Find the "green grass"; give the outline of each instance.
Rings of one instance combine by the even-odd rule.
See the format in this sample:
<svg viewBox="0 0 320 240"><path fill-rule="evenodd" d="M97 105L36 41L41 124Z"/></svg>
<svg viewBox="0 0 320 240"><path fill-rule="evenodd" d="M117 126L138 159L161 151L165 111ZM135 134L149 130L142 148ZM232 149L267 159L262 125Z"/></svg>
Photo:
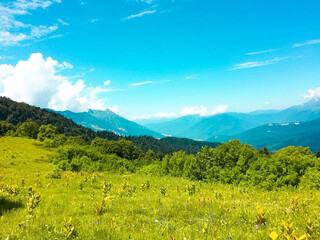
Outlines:
<svg viewBox="0 0 320 240"><path fill-rule="evenodd" d="M20 138L2 137L0 141L0 190L0 234L0 239L59 239L76 237L80 239L201 239L263 239L272 239L268 236L274 231L279 235L278 239L282 239L283 235L279 229L282 220L293 223L294 235L301 236L307 232L308 221L310 217L312 230L309 239L320 239L320 191L288 191L282 190L268 192L256 189L249 189L215 183L203 183L168 177L161 178L134 174L126 175L119 175L107 173L75 173L67 172L63 173L61 179L55 179L48 177L56 167L48 161L52 151L45 149L38 141ZM30 200L28 193L29 186L33 188L36 194L40 194L40 204L34 208L32 215L28 213L27 204ZM102 183L106 180L113 185L107 195L102 213L98 215L95 210L96 206L100 206L104 197L102 193ZM262 217L267 221L263 224L257 222L257 205L261 205ZM142 191L140 185L149 180L150 188ZM125 182L130 186L124 190ZM195 194L191 191L195 184ZM131 190L135 185L135 191Z"/></svg>

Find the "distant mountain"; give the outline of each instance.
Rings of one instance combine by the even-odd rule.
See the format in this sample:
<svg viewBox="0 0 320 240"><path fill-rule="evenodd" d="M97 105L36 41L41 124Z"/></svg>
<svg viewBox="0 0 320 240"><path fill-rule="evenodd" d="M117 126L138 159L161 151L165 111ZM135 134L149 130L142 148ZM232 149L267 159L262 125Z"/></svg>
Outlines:
<svg viewBox="0 0 320 240"><path fill-rule="evenodd" d="M180 133L188 129L197 123L202 120L202 117L198 115L189 115L187 116L165 122L155 123L146 124L145 126L150 129L157 132L170 136L175 136L177 137L182 136L184 135Z"/></svg>
<svg viewBox="0 0 320 240"><path fill-rule="evenodd" d="M311 151L315 152L320 145L320 118L312 121L297 123L299 122L291 123L286 123L278 124L280 123L267 124L244 132L240 134L231 136L224 139L223 140L239 139L242 143L248 143L258 148L268 147L269 150L277 150L290 145L299 146L310 147Z"/></svg>
<svg viewBox="0 0 320 240"><path fill-rule="evenodd" d="M305 122L320 118L320 101L313 100L304 104L288 108L284 110L278 110L256 111L248 113L229 113L219 114L207 117L203 117L198 115L188 116L183 117L167 122L147 124L145 125L152 130L166 134L179 137L184 137L194 139L199 139L211 141L222 141L228 138L227 136L232 136L263 125L270 123Z"/></svg>
<svg viewBox="0 0 320 240"><path fill-rule="evenodd" d="M164 136L160 134L136 123L128 120L116 114L110 110L101 111L99 110L89 110L88 112L76 113L69 111L55 111L67 118L72 120L78 124L82 125L82 126L90 128L96 131L107 131L115 133L121 136L150 136L160 138Z"/></svg>

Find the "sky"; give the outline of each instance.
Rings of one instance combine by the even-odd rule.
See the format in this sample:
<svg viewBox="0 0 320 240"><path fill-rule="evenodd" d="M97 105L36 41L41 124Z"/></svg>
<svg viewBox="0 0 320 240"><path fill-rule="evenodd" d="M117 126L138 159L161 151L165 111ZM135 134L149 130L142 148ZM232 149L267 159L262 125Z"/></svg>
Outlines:
<svg viewBox="0 0 320 240"><path fill-rule="evenodd" d="M173 118L193 114L205 116L226 112L247 112L255 110L280 109L303 103L311 99L320 99L320 0L129 0L18 0L12 1L0 0L0 95L41 107L79 112L95 109L109 109L131 120Z"/></svg>

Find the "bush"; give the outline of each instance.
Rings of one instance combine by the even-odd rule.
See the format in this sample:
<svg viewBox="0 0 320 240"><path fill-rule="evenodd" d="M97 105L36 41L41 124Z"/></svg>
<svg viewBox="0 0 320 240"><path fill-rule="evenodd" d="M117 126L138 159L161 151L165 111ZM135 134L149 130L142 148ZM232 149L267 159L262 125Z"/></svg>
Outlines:
<svg viewBox="0 0 320 240"><path fill-rule="evenodd" d="M8 132L10 131L11 134L16 131L16 127L12 124L5 121L0 121L0 136L5 136L7 133Z"/></svg>
<svg viewBox="0 0 320 240"><path fill-rule="evenodd" d="M299 186L300 188L305 189L320 190L320 171L317 170L313 168L309 168L306 172L304 176L301 179Z"/></svg>
<svg viewBox="0 0 320 240"><path fill-rule="evenodd" d="M26 137L34 139L37 139L37 135L39 132L39 125L37 123L30 121L26 122L25 122L17 129L16 134L17 136L22 137Z"/></svg>

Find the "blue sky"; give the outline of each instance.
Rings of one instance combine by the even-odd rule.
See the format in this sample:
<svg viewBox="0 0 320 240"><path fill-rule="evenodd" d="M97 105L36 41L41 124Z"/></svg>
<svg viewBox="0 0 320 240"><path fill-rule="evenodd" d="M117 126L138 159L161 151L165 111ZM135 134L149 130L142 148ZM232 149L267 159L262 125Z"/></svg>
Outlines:
<svg viewBox="0 0 320 240"><path fill-rule="evenodd" d="M89 108L103 109L109 107L116 112L130 119L177 117L189 114L209 115L227 111L247 112L258 109L280 109L320 97L320 0L270 0L266 1L246 0L213 1L205 0L87 0L18 0L0 2L0 95L5 95L15 100L22 101L42 107L49 107L61 110L85 111Z"/></svg>

